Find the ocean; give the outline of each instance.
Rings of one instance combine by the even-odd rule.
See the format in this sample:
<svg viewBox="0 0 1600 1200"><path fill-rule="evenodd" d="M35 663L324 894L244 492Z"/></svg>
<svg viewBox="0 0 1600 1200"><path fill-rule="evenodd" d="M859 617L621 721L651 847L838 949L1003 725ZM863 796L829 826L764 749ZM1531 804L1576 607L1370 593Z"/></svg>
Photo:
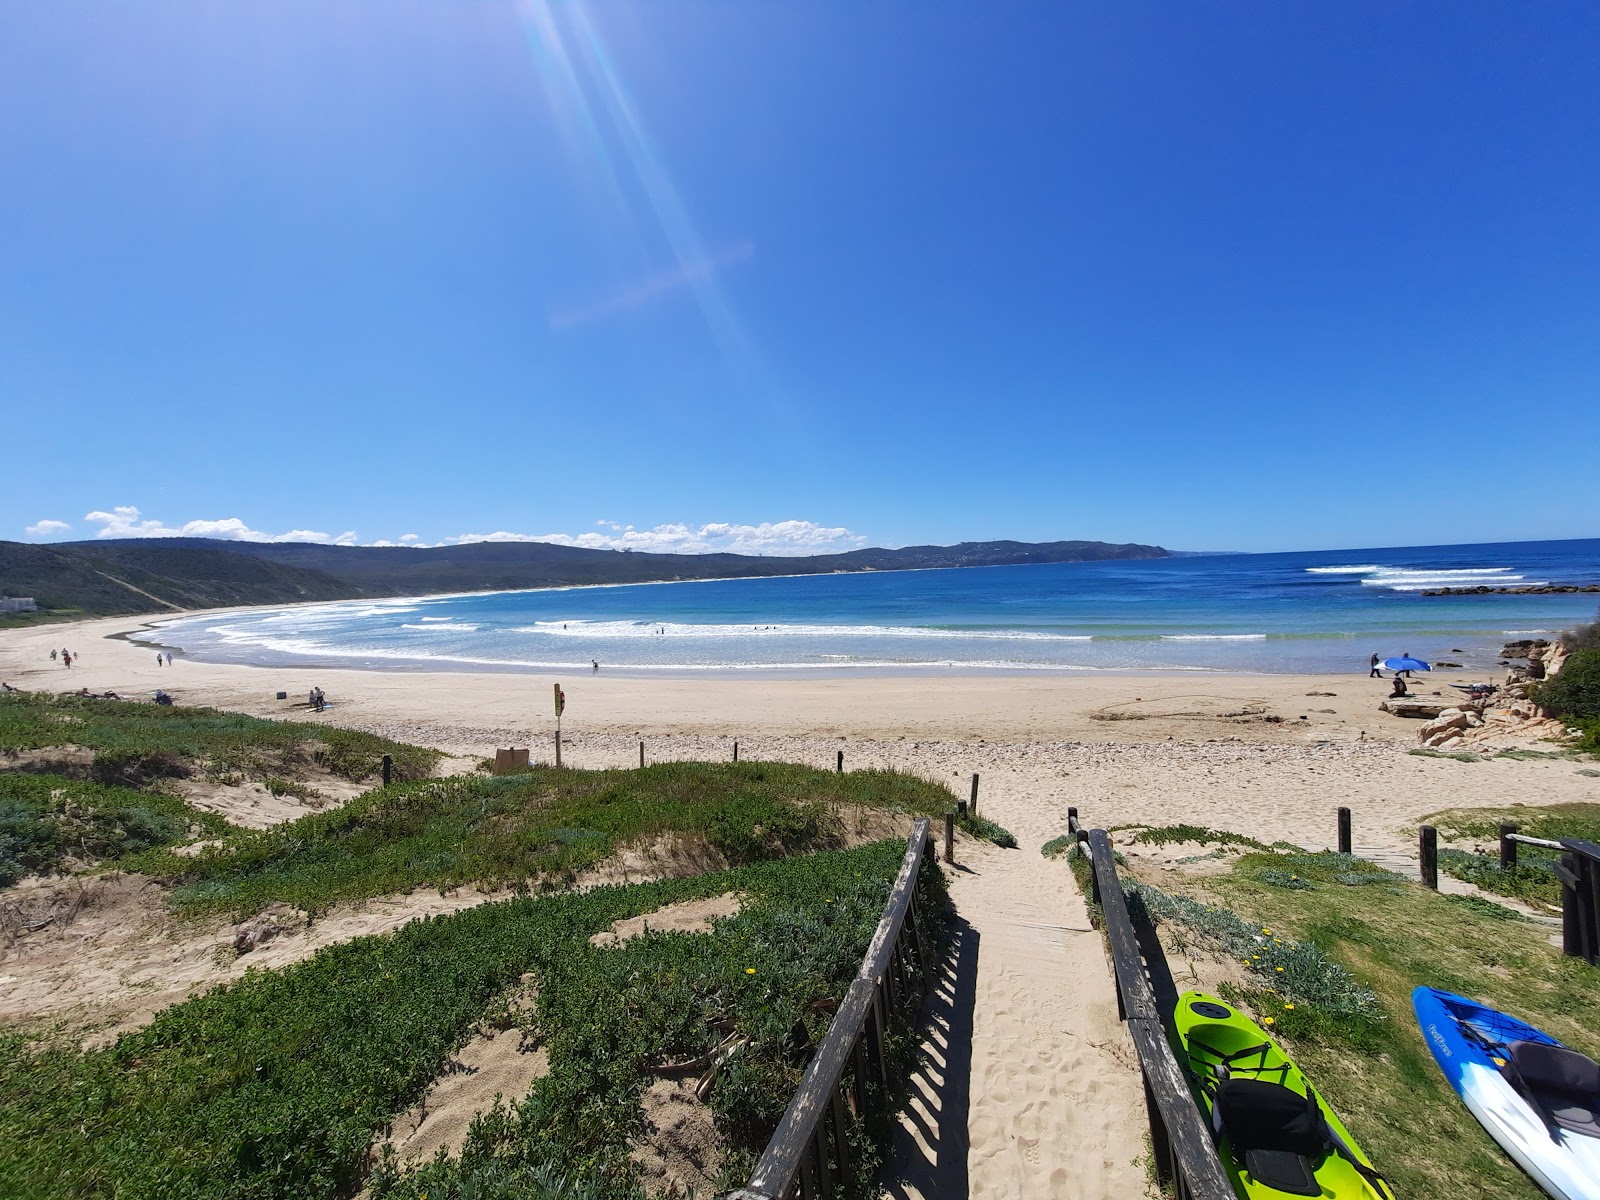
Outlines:
<svg viewBox="0 0 1600 1200"><path fill-rule="evenodd" d="M398 669L516 670L556 673L619 671L659 674L749 673L800 674L1135 671L1345 673L1364 668L1370 653L1414 655L1488 669L1507 639L1545 636L1596 616L1597 594L1422 596L1424 589L1445 586L1600 583L1600 539L1269 554L1208 555L1155 560L847 574L557 589L308 605L166 619L139 638L205 661Z"/></svg>

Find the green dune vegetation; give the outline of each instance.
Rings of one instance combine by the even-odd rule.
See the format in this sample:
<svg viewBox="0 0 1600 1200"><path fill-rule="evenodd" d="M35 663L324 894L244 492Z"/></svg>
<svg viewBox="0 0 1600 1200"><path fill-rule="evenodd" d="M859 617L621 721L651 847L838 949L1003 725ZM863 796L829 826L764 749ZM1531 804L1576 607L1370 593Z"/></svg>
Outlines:
<svg viewBox="0 0 1600 1200"><path fill-rule="evenodd" d="M310 915L418 888L513 889L510 897L325 947L286 967L260 969L165 1009L109 1044L84 1043L85 1017L0 1025L0 1194L19 1197L400 1197L639 1198L652 1176L650 1098L665 1081L705 1082L701 1117L717 1190L741 1182L774 1126L860 962L901 861L912 814L948 812L955 798L944 786L893 772L832 773L778 763L670 763L619 772L535 768L519 775L431 778L437 753L333 728L139 703L9 694L0 699L0 865L7 884L25 876L136 871L162 885L147 892L173 929L220 929L280 901ZM471 1043L515 1029L502 1054L542 1055L533 1081L483 1108L458 1150L412 1160L389 1142ZM238 828L182 798L191 781L256 781L285 794L329 773L376 782L383 754L393 758L395 783L264 831ZM848 1194L864 1197L889 1143L894 1097L867 1080L868 1102L849 1120L856 1176ZM579 872L648 850L674 878L570 889ZM921 934L937 946L945 904L943 875L930 857L918 882ZM712 914L694 929L648 928L663 906L715 900ZM615 922L643 918L637 936L606 936ZM905 1060L915 1049L904 1035L890 1050Z"/></svg>
<svg viewBox="0 0 1600 1200"><path fill-rule="evenodd" d="M1496 809L1450 809L1430 814L1424 820L1437 828L1442 841L1472 843L1472 850L1444 847L1439 850L1439 870L1493 893L1551 909L1560 909L1560 887L1552 868L1562 852L1537 846L1519 845L1516 866L1502 870L1498 854L1499 824L1513 821L1523 835L1553 840L1571 837L1600 843L1600 803L1571 803L1536 807L1521 806Z"/></svg>
<svg viewBox="0 0 1600 1200"><path fill-rule="evenodd" d="M954 802L948 790L904 774L876 771L837 774L786 764L745 762L736 764L666 763L635 770L579 771L537 767L523 774L430 780L371 791L337 809L315 813L263 832L241 832L194 857L149 853L138 868L181 884L172 899L180 911L247 914L274 900L315 912L330 905L425 886L445 889L466 885L552 889L571 885L577 872L606 862L622 847L651 847L667 858L735 865L845 845L848 835L899 828L909 822L883 819L944 810Z"/></svg>
<svg viewBox="0 0 1600 1200"><path fill-rule="evenodd" d="M10 1034L0 1042L0 1194L18 1197L330 1197L351 1195L366 1182L374 1197L640 1196L640 1167L629 1152L643 1133L642 1094L664 1063L702 1062L719 1047L738 1045L709 1095L726 1184L748 1169L780 1114L864 953L901 860L904 840L888 840L852 851L818 853L683 879L497 902L334 946L286 970L252 971L239 982L167 1009L149 1026L90 1053ZM381 1150L385 1126L426 1092L454 1052L497 1016L548 1055L549 1073L475 1125L463 1151L405 1173ZM743 898L743 909L705 933L653 933L602 947L589 940L615 922L674 902L731 893ZM861 1196L886 1143L889 1099L879 1093L853 1124ZM936 939L944 879L931 859L919 882L926 937ZM531 1005L509 1016L508 997L531 994Z"/></svg>
<svg viewBox="0 0 1600 1200"><path fill-rule="evenodd" d="M1442 895L1363 860L1331 852L1313 854L1294 849L1251 849L1243 836L1244 851L1219 863L1215 855L1162 874L1158 885L1132 877L1125 882L1131 905L1150 914L1171 960L1178 990L1203 985L1256 1012L1320 1089L1401 1196L1471 1195L1489 1200L1534 1200L1542 1194L1480 1127L1437 1070L1412 1015L1410 992L1424 984L1466 994L1525 1019L1587 1054L1600 1055L1600 972L1549 944L1552 927L1482 898ZM1071 853L1075 871L1086 871L1081 856Z"/></svg>

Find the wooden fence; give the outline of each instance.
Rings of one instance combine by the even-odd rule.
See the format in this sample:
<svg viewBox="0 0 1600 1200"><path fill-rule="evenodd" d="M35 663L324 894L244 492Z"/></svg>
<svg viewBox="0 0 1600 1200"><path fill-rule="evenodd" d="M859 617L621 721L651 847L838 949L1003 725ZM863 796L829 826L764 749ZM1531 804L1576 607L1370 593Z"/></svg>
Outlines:
<svg viewBox="0 0 1600 1200"><path fill-rule="evenodd" d="M1159 1012L1116 868L1109 836L1104 829L1083 830L1074 810L1069 810L1069 829L1089 855L1092 869L1092 899L1101 908L1112 961L1119 1011L1133 1042L1142 1073L1156 1172L1163 1182L1171 1185L1177 1200L1233 1200L1235 1195L1217 1155L1210 1130L1174 1054Z"/></svg>
<svg viewBox="0 0 1600 1200"><path fill-rule="evenodd" d="M933 962L917 931L915 919L916 885L924 857L933 855L929 818L916 819L899 873L861 967L746 1186L727 1195L726 1200L782 1200L832 1197L849 1171L846 1106L856 1115L864 1111L866 1081L873 1073L886 1088L890 1081L886 1039L890 1021L903 1021L916 1011L918 981L926 985Z"/></svg>

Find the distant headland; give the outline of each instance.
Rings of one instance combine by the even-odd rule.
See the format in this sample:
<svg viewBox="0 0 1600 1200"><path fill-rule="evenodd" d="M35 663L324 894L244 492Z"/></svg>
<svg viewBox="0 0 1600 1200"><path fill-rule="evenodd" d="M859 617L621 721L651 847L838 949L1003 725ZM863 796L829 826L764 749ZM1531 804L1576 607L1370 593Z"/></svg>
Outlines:
<svg viewBox="0 0 1600 1200"><path fill-rule="evenodd" d="M1078 540L1032 543L1005 540L896 548L873 548L810 556L756 556L725 553L675 554L580 548L540 542L483 542L428 548L244 542L196 538L142 538L39 544L0 541L0 592L35 598L39 612L4 619L13 625L31 620L189 610L234 605L278 604L552 587L942 568L1165 558L1173 553L1160 546Z"/></svg>

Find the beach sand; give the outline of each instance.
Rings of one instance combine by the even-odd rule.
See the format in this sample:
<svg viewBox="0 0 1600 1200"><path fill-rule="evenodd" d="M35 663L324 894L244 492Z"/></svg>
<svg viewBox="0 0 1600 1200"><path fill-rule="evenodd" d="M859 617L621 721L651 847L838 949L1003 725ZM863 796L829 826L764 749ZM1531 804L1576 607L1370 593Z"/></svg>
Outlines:
<svg viewBox="0 0 1600 1200"><path fill-rule="evenodd" d="M1039 845L1065 831L1068 805L1090 825L1193 823L1319 848L1333 844L1337 807L1352 808L1357 851L1393 859L1413 851L1420 818L1445 807L1600 801L1600 783L1562 759L1464 762L1413 756L1419 724L1377 711L1389 684L1368 678L1360 662L1340 676L1127 673L796 678L529 674L251 667L185 661L158 668L154 650L126 641L144 622L121 618L0 632L0 678L23 689L114 691L131 698L164 687L180 702L353 727L475 758L515 744L548 761L553 752L552 680L566 689L563 760L573 767L635 766L641 739L650 760L728 757L737 738L741 759L782 759L831 768L842 749L846 769L890 766L944 782L963 799L980 773L980 811L1014 832L1020 850L963 842L950 881L958 913L957 971L945 986L901 1153L907 1176L895 1195L950 1195L962 1182L977 1197L1099 1197L1145 1193L1143 1100L1101 949L1066 865L1040 857ZM1443 671L1418 679L1415 692L1447 692L1468 673ZM335 706L321 715L296 706L317 685ZM52 646L80 656L70 672L48 658Z"/></svg>

